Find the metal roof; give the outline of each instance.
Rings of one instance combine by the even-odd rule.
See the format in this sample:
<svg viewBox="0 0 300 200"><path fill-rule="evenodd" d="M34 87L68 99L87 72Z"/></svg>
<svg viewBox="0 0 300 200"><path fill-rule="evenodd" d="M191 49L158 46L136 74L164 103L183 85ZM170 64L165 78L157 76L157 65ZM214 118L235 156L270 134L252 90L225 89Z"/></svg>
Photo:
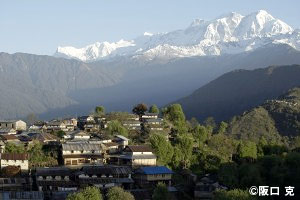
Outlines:
<svg viewBox="0 0 300 200"><path fill-rule="evenodd" d="M168 168L164 166L152 166L148 167L142 167L138 170L136 171L143 172L141 173L149 175L156 174L173 174L174 172Z"/></svg>
<svg viewBox="0 0 300 200"><path fill-rule="evenodd" d="M93 174L91 175L102 174L100 175L104 174L119 175L124 175L131 174L132 172L130 168L125 166L85 166L80 170L86 174Z"/></svg>
<svg viewBox="0 0 300 200"><path fill-rule="evenodd" d="M93 151L91 150L97 151L101 151L102 149L103 144L102 146L102 144L98 144L82 143L69 143L65 144L62 144L62 147L63 151L72 151L72 150L76 151L80 151L84 150L87 151Z"/></svg>
<svg viewBox="0 0 300 200"><path fill-rule="evenodd" d="M125 141L129 141L129 139L121 135L118 135L114 136Z"/></svg>

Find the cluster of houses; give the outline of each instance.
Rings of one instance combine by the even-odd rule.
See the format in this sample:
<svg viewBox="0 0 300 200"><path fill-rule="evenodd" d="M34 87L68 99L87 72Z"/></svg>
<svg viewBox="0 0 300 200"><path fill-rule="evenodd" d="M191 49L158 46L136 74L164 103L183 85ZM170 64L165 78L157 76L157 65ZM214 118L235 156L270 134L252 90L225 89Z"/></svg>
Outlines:
<svg viewBox="0 0 300 200"><path fill-rule="evenodd" d="M71 118L60 120L54 120L47 122L37 122L27 127L26 123L21 120L9 121L0 121L0 162L1 170L10 166L18 167L21 173L16 177L5 177L2 175L0 179L0 198L7 199L65 199L68 194L88 185L98 187L104 190L114 186L119 186L129 191L134 195L136 199L151 199L151 192L157 183L164 182L168 187L169 192L176 196L177 189L172 184L173 171L166 167L157 165L157 158L150 146L144 145L130 145L130 140L122 135L115 135L109 138L101 137L101 130L106 128L111 120L106 117L83 116L76 118ZM28 153L5 153L5 147L7 143L11 143L27 145L36 140L46 145L56 145L58 150L59 160L58 165L54 167L31 167ZM145 115L139 116L130 114L120 122L130 131L143 131L146 129L157 131L164 130L164 121L157 114L147 113ZM211 193L216 188L197 186L195 182L195 198L199 193L199 188L205 189L209 188ZM56 133L62 131L64 134L59 138Z"/></svg>

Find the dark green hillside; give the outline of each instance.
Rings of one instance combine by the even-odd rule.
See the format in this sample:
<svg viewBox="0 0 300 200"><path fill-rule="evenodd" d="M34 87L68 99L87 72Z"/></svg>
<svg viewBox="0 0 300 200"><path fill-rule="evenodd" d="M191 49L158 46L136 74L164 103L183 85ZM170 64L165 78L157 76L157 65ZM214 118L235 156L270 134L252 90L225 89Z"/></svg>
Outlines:
<svg viewBox="0 0 300 200"><path fill-rule="evenodd" d="M258 142L262 136L269 141L276 141L280 140L280 136L300 136L300 88L295 88L290 90L286 94L281 96L275 100L268 100L262 105L242 114L242 115L233 118L229 124L228 133L239 139L249 139Z"/></svg>
<svg viewBox="0 0 300 200"><path fill-rule="evenodd" d="M245 111L262 104L269 99L274 99L286 92L290 89L295 87L300 86L300 65L290 65L286 66L274 66L266 68L253 70L236 70L223 75L195 91L194 93L189 96L176 101L181 104L188 118L195 117L201 121L210 116L214 117L217 121L226 120L230 120L233 116L242 114Z"/></svg>

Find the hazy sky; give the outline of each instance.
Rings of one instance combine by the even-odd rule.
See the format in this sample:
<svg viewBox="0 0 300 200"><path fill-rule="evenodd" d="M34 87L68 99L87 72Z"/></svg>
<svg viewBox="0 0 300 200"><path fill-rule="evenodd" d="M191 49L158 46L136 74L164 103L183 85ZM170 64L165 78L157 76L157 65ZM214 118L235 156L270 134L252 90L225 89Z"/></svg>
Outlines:
<svg viewBox="0 0 300 200"><path fill-rule="evenodd" d="M23 52L39 54L53 54L58 46L71 45L77 47L81 47L99 41L117 41L121 39L132 39L146 32L164 32L187 27L195 18L199 18L207 20L213 19L222 14L233 11L238 12L244 15L261 9L266 10L275 17L284 21L295 28L300 28L300 0L294 0L71 0L70 0L0 0L0 52Z"/></svg>

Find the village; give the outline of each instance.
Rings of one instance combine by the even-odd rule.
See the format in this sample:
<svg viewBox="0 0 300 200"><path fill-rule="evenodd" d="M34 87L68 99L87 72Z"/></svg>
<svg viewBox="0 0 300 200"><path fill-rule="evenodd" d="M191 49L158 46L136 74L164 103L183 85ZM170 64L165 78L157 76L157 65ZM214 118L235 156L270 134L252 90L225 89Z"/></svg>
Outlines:
<svg viewBox="0 0 300 200"><path fill-rule="evenodd" d="M178 192L186 187L195 197L211 198L214 190L218 188L226 189L207 176L199 177L187 170L183 176L186 184L182 186L176 185L174 178L175 172L157 162L157 157L147 140L148 135L154 132L163 135L166 140L173 140L170 131L170 125L156 112L136 112L136 114L115 112L105 114L101 106L99 111L90 115L73 118L56 119L48 121L39 120L29 124L21 120L4 120L0 121L1 176L0 181L1 195L7 199L65 199L69 194L87 186L95 186L103 190L118 186L131 193L135 199L152 199L152 193L158 183L165 184L172 199L178 199ZM18 150L19 147L31 150ZM41 156L41 151L47 152Z"/></svg>

